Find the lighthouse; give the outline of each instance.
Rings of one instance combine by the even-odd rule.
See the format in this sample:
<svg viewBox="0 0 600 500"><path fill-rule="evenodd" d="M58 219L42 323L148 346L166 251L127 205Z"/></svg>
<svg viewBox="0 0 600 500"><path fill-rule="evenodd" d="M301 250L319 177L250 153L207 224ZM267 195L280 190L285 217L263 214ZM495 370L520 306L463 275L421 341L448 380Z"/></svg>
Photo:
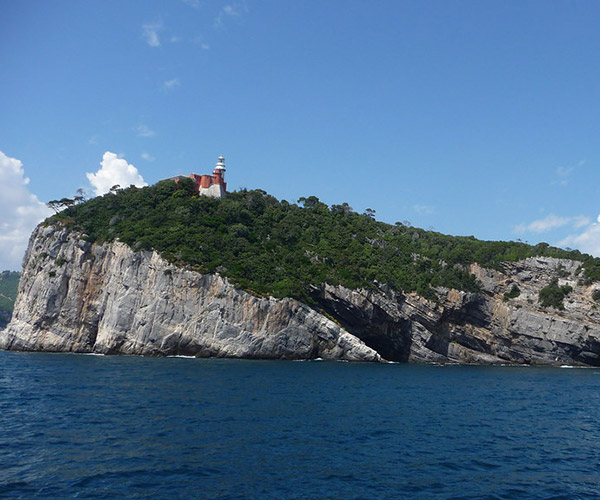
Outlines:
<svg viewBox="0 0 600 500"><path fill-rule="evenodd" d="M205 175L191 174L190 176L196 184L196 190L198 195L202 195L217 198L222 198L226 196L227 190L226 192L227 185L225 181L225 173L226 169L225 164L225 158L222 156L218 156L217 163L213 171L212 175L204 174Z"/></svg>
<svg viewBox="0 0 600 500"><path fill-rule="evenodd" d="M219 156L217 162L217 163L213 172L214 175L220 175L223 180L224 180L225 173L226 169L225 164L225 159L223 156Z"/></svg>

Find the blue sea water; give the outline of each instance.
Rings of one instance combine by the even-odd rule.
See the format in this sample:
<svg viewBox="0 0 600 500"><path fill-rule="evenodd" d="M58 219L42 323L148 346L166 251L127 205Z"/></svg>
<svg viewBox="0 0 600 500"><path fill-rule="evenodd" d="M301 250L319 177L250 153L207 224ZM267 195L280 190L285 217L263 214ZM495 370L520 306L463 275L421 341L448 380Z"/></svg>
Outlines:
<svg viewBox="0 0 600 500"><path fill-rule="evenodd" d="M0 498L365 499L579 499L600 497L600 370L591 369L394 365L327 362L292 362L89 356L84 355L0 352Z"/></svg>

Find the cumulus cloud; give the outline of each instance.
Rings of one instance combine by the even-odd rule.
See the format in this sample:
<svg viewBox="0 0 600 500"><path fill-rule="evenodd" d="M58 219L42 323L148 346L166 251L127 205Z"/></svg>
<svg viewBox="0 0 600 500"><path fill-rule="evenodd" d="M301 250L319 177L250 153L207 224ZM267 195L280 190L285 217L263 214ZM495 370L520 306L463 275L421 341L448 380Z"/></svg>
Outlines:
<svg viewBox="0 0 600 500"><path fill-rule="evenodd" d="M140 137L152 137L156 135L155 131L151 130L147 125L143 124L142 124L135 128L137 132L137 136Z"/></svg>
<svg viewBox="0 0 600 500"><path fill-rule="evenodd" d="M550 214L544 218L536 220L528 224L523 223L516 226L514 229L516 233L521 234L528 232L539 233L537 234L568 226L578 229L587 225L592 221L589 218L582 215L571 217L558 216L554 214Z"/></svg>
<svg viewBox="0 0 600 500"><path fill-rule="evenodd" d="M148 186L136 168L132 164L128 164L126 160L120 158L114 153L108 151L104 153L102 161L100 162L101 168L95 173L86 173L87 178L94 189L95 195L99 196L109 192L112 186L119 185L124 188L133 185L139 187Z"/></svg>
<svg viewBox="0 0 600 500"><path fill-rule="evenodd" d="M160 22L153 23L142 25L142 38L149 46L153 47L157 47L161 46L160 38L158 33L162 30L162 23Z"/></svg>
<svg viewBox="0 0 600 500"><path fill-rule="evenodd" d="M582 233L578 234L571 234L558 243L559 246L577 248L583 252L588 253L597 257L600 257L600 214L594 223L588 225Z"/></svg>
<svg viewBox="0 0 600 500"><path fill-rule="evenodd" d="M52 214L51 210L34 195L30 191L28 187L29 179L25 175L22 162L16 158L12 158L0 151L0 270L19 270L29 237L34 227L42 220Z"/></svg>

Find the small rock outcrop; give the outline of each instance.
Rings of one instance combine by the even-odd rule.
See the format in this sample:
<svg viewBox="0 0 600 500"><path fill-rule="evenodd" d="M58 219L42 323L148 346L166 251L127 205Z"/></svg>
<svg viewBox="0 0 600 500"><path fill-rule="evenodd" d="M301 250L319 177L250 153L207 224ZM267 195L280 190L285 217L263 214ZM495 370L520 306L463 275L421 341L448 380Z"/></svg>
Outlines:
<svg viewBox="0 0 600 500"><path fill-rule="evenodd" d="M413 293L399 293L378 282L370 289L353 290L327 284L311 289L316 308L292 299L261 298L240 290L218 275L205 275L171 265L155 252L136 252L123 243L91 244L80 233L58 226L39 226L31 236L11 323L0 334L0 349L151 355L179 355L274 359L338 359L356 361L389 361L441 363L516 364L600 366L600 315L593 297L600 284L582 284L580 262L546 257L536 257L504 264L502 271L471 265L470 270L482 285L479 294L449 289L438 289L439 301L433 302ZM551 283L572 288L561 309L540 306L539 291Z"/></svg>

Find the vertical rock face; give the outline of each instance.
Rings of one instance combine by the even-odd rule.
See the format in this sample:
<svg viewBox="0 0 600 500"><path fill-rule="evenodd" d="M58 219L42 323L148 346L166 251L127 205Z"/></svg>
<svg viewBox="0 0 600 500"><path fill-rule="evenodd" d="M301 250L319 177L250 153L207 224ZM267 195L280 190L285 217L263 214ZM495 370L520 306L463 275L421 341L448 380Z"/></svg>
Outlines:
<svg viewBox="0 0 600 500"><path fill-rule="evenodd" d="M285 359L314 358L377 361L381 359L377 353L331 320L293 299L258 298L235 288L219 275L203 275L170 265L154 252L135 252L123 243L98 245L85 242L80 234L57 227L39 226L31 237L12 321L6 330L0 332L0 347L5 349L155 355L179 355Z"/></svg>
<svg viewBox="0 0 600 500"><path fill-rule="evenodd" d="M435 303L413 293L402 294L376 282L371 290L352 290L339 286L324 285L312 290L313 299L319 304L319 312L293 299L259 298L237 289L219 275L203 275L171 265L154 252L136 252L120 242L100 245L86 242L79 233L59 227L39 226L31 237L11 324L0 333L0 348L9 349L155 355L179 355L285 359L321 358L368 361L441 362L493 364L574 364L600 366L600 314L591 295L600 285L581 285L579 262L539 257L506 264L502 272L472 265L470 269L483 286L478 294L439 288L439 300ZM554 279L574 289L565 299L563 310L542 307L538 300L540 290ZM519 293L505 296L516 284Z"/></svg>
<svg viewBox="0 0 600 500"><path fill-rule="evenodd" d="M328 313L338 318L341 325L373 347L386 359L413 362L500 364L585 365L600 366L600 314L591 293L600 285L581 285L579 278L579 262L543 257L538 257L505 264L503 272L485 269L475 264L469 269L482 283L482 292L477 294L445 289L439 289L440 299L436 304L415 294L398 294L381 285L375 290L352 290L326 285L314 291L313 296ZM540 307L539 291L554 279L558 279L560 285L570 285L574 289L564 300L564 310ZM512 298L504 296L516 284L521 294Z"/></svg>

